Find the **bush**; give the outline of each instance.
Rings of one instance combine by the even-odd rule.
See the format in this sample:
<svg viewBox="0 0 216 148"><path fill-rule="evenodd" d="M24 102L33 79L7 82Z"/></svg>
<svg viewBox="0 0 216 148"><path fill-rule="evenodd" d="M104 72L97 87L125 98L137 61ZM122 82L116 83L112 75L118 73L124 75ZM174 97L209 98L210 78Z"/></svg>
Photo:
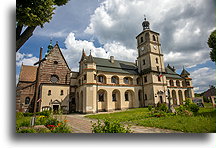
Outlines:
<svg viewBox="0 0 216 148"><path fill-rule="evenodd" d="M149 111L152 111L153 106L151 105L149 105L148 108Z"/></svg>
<svg viewBox="0 0 216 148"><path fill-rule="evenodd" d="M23 128L25 129L20 129L16 132L19 133L37 133L35 129L31 128Z"/></svg>
<svg viewBox="0 0 216 148"><path fill-rule="evenodd" d="M16 115L16 119L19 119L24 117L23 113L21 112L17 112Z"/></svg>
<svg viewBox="0 0 216 148"><path fill-rule="evenodd" d="M197 114L199 110L199 106L193 103L192 102L189 106L190 110L191 111L195 114Z"/></svg>
<svg viewBox="0 0 216 148"><path fill-rule="evenodd" d="M156 108L155 109L156 112L161 112L159 111L168 112L168 108L165 103L158 103Z"/></svg>
<svg viewBox="0 0 216 148"><path fill-rule="evenodd" d="M24 117L30 117L34 115L33 113L23 113Z"/></svg>
<svg viewBox="0 0 216 148"><path fill-rule="evenodd" d="M129 127L126 128L117 121L113 121L105 120L103 124L102 124L100 120L99 119L97 125L95 122L92 126L92 132L95 133L131 133L131 129L130 131Z"/></svg>

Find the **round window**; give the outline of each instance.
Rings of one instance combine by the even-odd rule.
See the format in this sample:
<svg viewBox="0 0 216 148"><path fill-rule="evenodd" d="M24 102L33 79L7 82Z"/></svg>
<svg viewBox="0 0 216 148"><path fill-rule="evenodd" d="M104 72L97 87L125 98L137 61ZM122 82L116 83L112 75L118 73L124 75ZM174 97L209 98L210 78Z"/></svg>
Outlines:
<svg viewBox="0 0 216 148"><path fill-rule="evenodd" d="M51 80L52 83L54 83L58 82L59 79L57 75L52 75L50 80Z"/></svg>

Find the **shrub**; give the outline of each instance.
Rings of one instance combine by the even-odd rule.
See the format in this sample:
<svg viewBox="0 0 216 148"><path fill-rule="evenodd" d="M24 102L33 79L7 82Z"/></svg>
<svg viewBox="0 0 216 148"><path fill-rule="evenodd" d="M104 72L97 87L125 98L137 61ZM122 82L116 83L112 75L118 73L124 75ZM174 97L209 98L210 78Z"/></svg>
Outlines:
<svg viewBox="0 0 216 148"><path fill-rule="evenodd" d="M23 113L24 117L30 117L34 115L33 113Z"/></svg>
<svg viewBox="0 0 216 148"><path fill-rule="evenodd" d="M159 111L168 112L168 108L165 103L158 103L156 109L155 107L156 112L161 112Z"/></svg>
<svg viewBox="0 0 216 148"><path fill-rule="evenodd" d="M190 110L191 111L196 115L197 114L199 110L199 106L193 103L192 102L189 106Z"/></svg>
<svg viewBox="0 0 216 148"><path fill-rule="evenodd" d="M19 133L37 133L35 129L31 128L23 128L25 129L20 129L16 132Z"/></svg>
<svg viewBox="0 0 216 148"><path fill-rule="evenodd" d="M21 112L17 112L16 115L16 119L19 119L24 117L23 113Z"/></svg>
<svg viewBox="0 0 216 148"><path fill-rule="evenodd" d="M97 125L95 122L92 126L92 132L95 133L131 133L130 127L125 128L124 126L120 124L121 123L117 121L113 121L105 120L103 124L102 124L100 120L99 119Z"/></svg>
<svg viewBox="0 0 216 148"><path fill-rule="evenodd" d="M148 108L149 111L152 111L153 106L151 105L149 105Z"/></svg>

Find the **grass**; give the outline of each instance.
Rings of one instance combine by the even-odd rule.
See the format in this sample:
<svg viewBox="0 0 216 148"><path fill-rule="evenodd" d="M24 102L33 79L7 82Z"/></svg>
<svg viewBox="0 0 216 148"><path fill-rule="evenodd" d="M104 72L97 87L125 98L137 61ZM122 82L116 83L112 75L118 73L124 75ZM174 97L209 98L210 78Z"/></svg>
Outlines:
<svg viewBox="0 0 216 148"><path fill-rule="evenodd" d="M160 117L159 118L150 116L150 113L147 108L143 108L131 109L126 111L113 113L106 114L90 115L85 116L89 118L99 119L106 120L104 119L113 120L117 120L123 123L130 123L130 124L143 126L150 127L154 127L166 129L170 129L178 131L193 133L211 133L216 132L216 110L214 109L209 105L205 108L201 108L196 116L184 116L176 115L172 116Z"/></svg>

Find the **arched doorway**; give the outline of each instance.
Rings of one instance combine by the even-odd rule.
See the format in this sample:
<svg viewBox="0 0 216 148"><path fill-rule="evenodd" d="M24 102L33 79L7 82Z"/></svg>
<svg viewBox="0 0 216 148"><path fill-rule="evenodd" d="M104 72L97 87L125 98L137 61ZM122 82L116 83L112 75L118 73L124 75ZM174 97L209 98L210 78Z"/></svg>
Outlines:
<svg viewBox="0 0 216 148"><path fill-rule="evenodd" d="M117 110L121 109L121 101L120 97L121 99L120 95L120 91L116 89L114 91L113 89L112 96L112 101L114 104L114 109Z"/></svg>
<svg viewBox="0 0 216 148"><path fill-rule="evenodd" d="M103 89L99 89L101 90L98 90L97 95L97 100L98 104L97 109L99 111L106 111L107 109L107 91Z"/></svg>
<svg viewBox="0 0 216 148"><path fill-rule="evenodd" d="M134 102L135 100L134 95L134 91L130 90L126 90L128 91L125 91L124 98L125 98L125 102L129 102L127 104L127 108L133 108L134 106Z"/></svg>
<svg viewBox="0 0 216 148"><path fill-rule="evenodd" d="M183 98L182 91L180 90L178 91L179 101L180 105L184 104L183 103Z"/></svg>
<svg viewBox="0 0 216 148"><path fill-rule="evenodd" d="M176 105L177 105L177 101L176 92L175 90L172 90L172 94L173 104Z"/></svg>

